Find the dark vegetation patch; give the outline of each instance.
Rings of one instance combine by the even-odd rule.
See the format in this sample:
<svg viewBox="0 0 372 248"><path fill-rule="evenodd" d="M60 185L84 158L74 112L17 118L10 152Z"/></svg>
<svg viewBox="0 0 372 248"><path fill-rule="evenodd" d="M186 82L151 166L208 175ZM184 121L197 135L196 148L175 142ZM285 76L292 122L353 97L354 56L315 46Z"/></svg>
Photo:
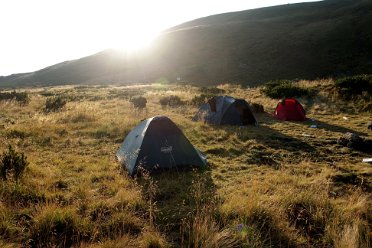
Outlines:
<svg viewBox="0 0 372 248"><path fill-rule="evenodd" d="M266 165L271 166L277 169L280 167L279 159L280 159L277 154L268 151L262 150L253 149L249 151L249 154L247 160L245 161L249 164Z"/></svg>
<svg viewBox="0 0 372 248"><path fill-rule="evenodd" d="M363 74L340 78L335 80L333 85L330 85L323 90L328 93L328 97L331 98L332 104L336 103L341 111L346 112L356 113L363 112L372 112L372 75L367 75Z"/></svg>
<svg viewBox="0 0 372 248"><path fill-rule="evenodd" d="M223 89L222 89L215 87L202 87L201 89L200 87L200 92L206 95L220 95L225 93L226 91Z"/></svg>
<svg viewBox="0 0 372 248"><path fill-rule="evenodd" d="M361 189L366 192L371 192L372 188L367 178L371 177L370 176L370 175L361 176L353 172L344 172L346 173L338 174L334 175L330 177L331 180L335 186L342 186L340 187L347 186L353 186L353 188L357 187Z"/></svg>
<svg viewBox="0 0 372 248"><path fill-rule="evenodd" d="M145 108L147 103L147 99L145 97L139 96L135 96L137 97L133 97L129 100L133 107L136 108L141 109Z"/></svg>
<svg viewBox="0 0 372 248"><path fill-rule="evenodd" d="M354 133L350 133L348 132L341 136L337 141L338 144L353 149L364 152L372 152L372 140L366 139Z"/></svg>
<svg viewBox="0 0 372 248"><path fill-rule="evenodd" d="M189 103L194 106L199 106L205 103L210 99L215 96L224 94L226 91L222 89L215 87L202 87L201 86L200 91L202 94L194 96Z"/></svg>
<svg viewBox="0 0 372 248"><path fill-rule="evenodd" d="M348 77L340 78L335 81L334 85L338 91L340 97L344 99L345 100L350 100L357 97L361 97L367 100L371 99L372 95L372 75L355 75L357 76L352 76Z"/></svg>
<svg viewBox="0 0 372 248"><path fill-rule="evenodd" d="M205 103L206 103L209 98L210 97L205 94L200 94L202 95L197 95L192 98L190 102L191 105L199 107L201 105Z"/></svg>
<svg viewBox="0 0 372 248"><path fill-rule="evenodd" d="M265 84L261 91L263 94L271 98L276 99L295 97L309 96L313 94L313 92L308 89L299 87L295 85L292 81L286 80L283 80L279 81L272 81Z"/></svg>
<svg viewBox="0 0 372 248"><path fill-rule="evenodd" d="M8 145L8 150L3 153L1 157L0 166L0 171L2 180L7 180L9 176L12 176L15 181L18 181L22 175L28 165L27 157L22 153L15 151L11 145Z"/></svg>
<svg viewBox="0 0 372 248"><path fill-rule="evenodd" d="M61 190L65 190L68 189L68 183L66 181L62 180L59 180L57 181L53 184L54 188Z"/></svg>
<svg viewBox="0 0 372 248"><path fill-rule="evenodd" d="M28 104L30 100L29 96L27 92L19 92L13 91L11 92L0 92L0 101L16 101L22 105L24 105Z"/></svg>
<svg viewBox="0 0 372 248"><path fill-rule="evenodd" d="M359 185L361 182L360 178L355 174L353 173L348 173L344 174L338 174L331 177L332 181L335 183L349 184L354 185Z"/></svg>
<svg viewBox="0 0 372 248"><path fill-rule="evenodd" d="M159 99L159 102L162 107L176 107L181 106L185 104L180 98L179 96L174 95L170 95L168 96L164 96Z"/></svg>
<svg viewBox="0 0 372 248"><path fill-rule="evenodd" d="M29 136L30 134L22 130L12 129L7 132L7 137L10 138L16 138L23 139Z"/></svg>
<svg viewBox="0 0 372 248"><path fill-rule="evenodd" d="M66 99L61 96L56 96L58 97L53 97L47 98L47 99L45 103L44 112L48 113L51 112L55 112L59 111L66 105L67 101Z"/></svg>

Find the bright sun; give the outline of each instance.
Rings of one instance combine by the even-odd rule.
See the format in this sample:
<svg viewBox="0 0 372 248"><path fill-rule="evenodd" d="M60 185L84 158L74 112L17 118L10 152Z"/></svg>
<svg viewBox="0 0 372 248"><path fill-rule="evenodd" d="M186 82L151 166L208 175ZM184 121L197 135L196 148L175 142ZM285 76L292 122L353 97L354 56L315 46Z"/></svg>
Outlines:
<svg viewBox="0 0 372 248"><path fill-rule="evenodd" d="M101 47L101 49L113 48L117 50L128 52L138 52L148 47L156 37L158 33L166 27L164 18L161 16L154 18L152 11L154 8L159 6L154 5L149 9L143 7L140 3L136 3L129 1L124 1L108 0L108 4L102 4L102 2L97 0L90 0L89 3L91 3L89 7L92 12L87 12L89 23L88 29L84 29L84 36L94 34L95 38L90 40L90 46ZM100 19L96 17L100 15Z"/></svg>
<svg viewBox="0 0 372 248"><path fill-rule="evenodd" d="M136 52L140 51L149 47L158 34L158 30L147 23L138 23L132 25L127 22L120 28L114 26L114 30L108 30L110 39L109 43L111 43L112 48L113 48L127 52Z"/></svg>
<svg viewBox="0 0 372 248"><path fill-rule="evenodd" d="M156 38L157 34L152 32L146 32L142 31L138 32L135 31L130 33L125 33L121 36L117 38L117 39L113 44L114 48L126 51L127 52L137 52L145 49L149 47L154 39Z"/></svg>

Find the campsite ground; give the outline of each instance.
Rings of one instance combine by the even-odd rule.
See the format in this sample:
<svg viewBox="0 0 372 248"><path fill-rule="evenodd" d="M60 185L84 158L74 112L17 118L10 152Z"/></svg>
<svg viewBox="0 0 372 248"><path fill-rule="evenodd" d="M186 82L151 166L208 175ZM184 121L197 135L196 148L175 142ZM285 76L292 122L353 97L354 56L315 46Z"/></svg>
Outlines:
<svg viewBox="0 0 372 248"><path fill-rule="evenodd" d="M9 143L25 154L30 164L19 184L9 181L0 181L0 246L9 247L29 246L38 247L52 246L111 247L165 247L169 246L198 247L364 247L371 245L371 166L361 162L368 154L337 145L337 139L344 133L350 131L372 139L372 132L367 129L370 113L354 113L346 107L341 111L340 106L320 93L313 99L301 99L310 119L305 122L280 122L270 116L278 101L263 97L258 88L247 89L232 85L218 86L226 94L264 105L266 113L256 115L259 125L255 127L212 126L190 121L197 108L189 103L194 96L202 94L200 88L182 85L153 85L135 86L69 86L26 89L32 99L28 105L21 106L14 102L0 102L0 152L5 151ZM208 156L209 166L208 170L183 172L169 171L153 176L133 180L125 174L115 160L115 153L127 133L141 120L155 115L167 115L177 124L193 144ZM45 99L54 95L62 96L69 101L60 112L44 113ZM158 100L165 95L177 95L185 102L175 107L161 107ZM128 100L131 96L145 96L148 102L145 110L134 110ZM323 81L317 83L301 82L305 86L322 87L332 82Z"/></svg>

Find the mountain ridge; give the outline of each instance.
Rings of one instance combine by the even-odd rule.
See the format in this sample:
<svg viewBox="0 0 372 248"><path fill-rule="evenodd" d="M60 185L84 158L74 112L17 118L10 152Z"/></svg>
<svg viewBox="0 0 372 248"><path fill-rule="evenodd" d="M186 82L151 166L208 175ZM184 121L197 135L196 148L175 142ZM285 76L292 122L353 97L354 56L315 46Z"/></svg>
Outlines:
<svg viewBox="0 0 372 248"><path fill-rule="evenodd" d="M251 85L256 85L269 80L302 78L306 79L360 73L372 73L372 3L367 0L338 0L326 0L326 1L292 4L219 14L192 20L166 30L159 36L150 49L134 54L121 54L110 49L80 59L62 62L31 73L13 74L6 77L0 77L0 85L38 85L136 83L154 82L161 78L174 83L179 78L183 81L204 85L230 82Z"/></svg>

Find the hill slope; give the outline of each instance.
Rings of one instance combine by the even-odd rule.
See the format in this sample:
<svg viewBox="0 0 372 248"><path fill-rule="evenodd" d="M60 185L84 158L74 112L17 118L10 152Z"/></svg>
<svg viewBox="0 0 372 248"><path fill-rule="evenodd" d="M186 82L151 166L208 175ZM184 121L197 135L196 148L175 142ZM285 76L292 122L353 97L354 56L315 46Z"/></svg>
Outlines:
<svg viewBox="0 0 372 248"><path fill-rule="evenodd" d="M201 84L212 84L224 82L233 82L254 85L268 80L282 78L290 79L297 78L311 78L353 73L372 73L372 2L368 0L327 0L322 2L303 3L221 14L198 19L174 27L166 31L160 36L149 50L131 56L108 50L77 60L60 63L32 73L15 74L7 77L0 77L0 85L18 85L84 83L127 83L150 82L163 77L172 82L179 76L185 81Z"/></svg>

